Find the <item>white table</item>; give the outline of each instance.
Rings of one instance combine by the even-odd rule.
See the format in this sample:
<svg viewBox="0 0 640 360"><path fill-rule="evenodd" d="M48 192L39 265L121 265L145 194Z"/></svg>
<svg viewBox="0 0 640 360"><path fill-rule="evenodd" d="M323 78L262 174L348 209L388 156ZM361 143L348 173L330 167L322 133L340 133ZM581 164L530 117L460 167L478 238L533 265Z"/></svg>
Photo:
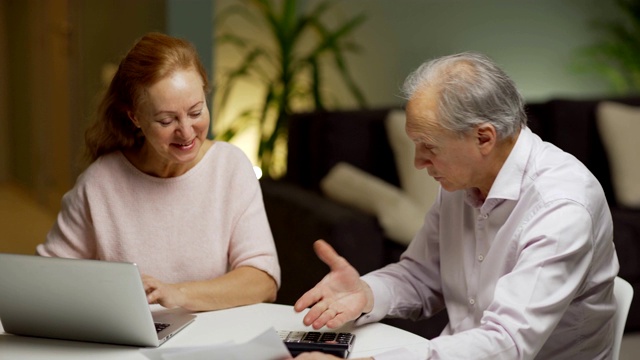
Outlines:
<svg viewBox="0 0 640 360"><path fill-rule="evenodd" d="M313 330L301 324L304 313L296 313L292 306L275 304L257 304L232 309L199 313L195 321L164 344L161 348L211 345L232 341L238 343L246 342L271 327L277 330ZM136 347L25 337L6 334L0 324L0 360L41 359L84 359L97 360L101 359L148 360ZM327 331L346 331L356 333L356 340L350 358L370 356L399 347L414 347L425 344L427 340L412 333L382 323L374 323L359 327L348 325L338 330ZM153 311L169 311L158 307L152 307Z"/></svg>

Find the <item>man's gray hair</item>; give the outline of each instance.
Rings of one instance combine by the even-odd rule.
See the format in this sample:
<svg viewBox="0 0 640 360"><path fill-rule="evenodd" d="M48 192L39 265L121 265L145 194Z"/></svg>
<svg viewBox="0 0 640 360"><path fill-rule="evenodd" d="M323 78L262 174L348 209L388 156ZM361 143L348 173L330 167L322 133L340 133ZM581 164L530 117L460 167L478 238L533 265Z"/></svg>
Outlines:
<svg viewBox="0 0 640 360"><path fill-rule="evenodd" d="M434 94L438 97L438 117L441 125L450 130L460 133L464 133L483 123L489 123L495 126L499 140L516 134L526 125L527 119L524 109L524 100L511 79L491 59L484 55L470 52L466 52L435 59L424 63L408 76L402 88L405 99L409 100L419 93L427 89L435 90Z"/></svg>

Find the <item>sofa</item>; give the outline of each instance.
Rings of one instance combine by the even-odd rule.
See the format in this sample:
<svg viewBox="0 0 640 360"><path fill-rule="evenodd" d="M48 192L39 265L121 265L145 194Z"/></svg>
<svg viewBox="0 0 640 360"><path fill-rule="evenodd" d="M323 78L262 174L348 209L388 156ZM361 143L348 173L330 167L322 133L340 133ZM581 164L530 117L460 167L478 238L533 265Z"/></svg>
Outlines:
<svg viewBox="0 0 640 360"><path fill-rule="evenodd" d="M329 269L313 254L312 243L317 239L325 239L362 274L374 270L397 260L406 247L406 241L397 238L386 223L374 212L346 202L323 186L342 163L367 174L374 185L392 195L397 188L401 193L405 184L402 172L403 163L399 164L397 146L390 137L388 123L390 114L402 110L389 108L306 113L291 116L289 130L287 174L280 180L262 179L261 183L265 206L278 251L282 270L282 283L277 302L291 305L326 274ZM614 225L614 239L620 263L619 275L631 283L636 293L640 293L640 206L622 204L616 188L618 178L612 176L611 145L616 146L615 136L626 136L609 131L605 142L597 119L622 110L628 125L630 121L640 125L640 110L631 107L619 109L615 105L640 106L640 98L622 98L618 99L592 99L584 100L560 99L528 104L529 127L544 140L551 142L575 156L587 166L601 182L611 209ZM448 321L445 309L430 319L417 321L389 319L383 321L428 338L436 337ZM640 331L640 296L635 297L628 317L626 331ZM613 102L615 111L607 111L601 116L603 102ZM350 191L359 191L355 186L344 194L348 199ZM618 170L627 168L616 165Z"/></svg>

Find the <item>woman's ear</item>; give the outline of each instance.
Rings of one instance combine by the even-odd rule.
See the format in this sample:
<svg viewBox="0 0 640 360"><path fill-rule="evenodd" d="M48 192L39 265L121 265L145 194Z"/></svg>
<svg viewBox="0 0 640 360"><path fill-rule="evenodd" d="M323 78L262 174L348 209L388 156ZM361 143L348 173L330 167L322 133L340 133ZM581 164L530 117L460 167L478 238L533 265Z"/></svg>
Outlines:
<svg viewBox="0 0 640 360"><path fill-rule="evenodd" d="M483 154L488 154L493 148L496 144L497 140L497 133L495 128L492 124L488 123L484 123L477 126L475 132L478 146Z"/></svg>
<svg viewBox="0 0 640 360"><path fill-rule="evenodd" d="M137 128L141 128L140 127L139 121L136 118L133 112L131 111L127 111L127 114L129 118L132 122Z"/></svg>

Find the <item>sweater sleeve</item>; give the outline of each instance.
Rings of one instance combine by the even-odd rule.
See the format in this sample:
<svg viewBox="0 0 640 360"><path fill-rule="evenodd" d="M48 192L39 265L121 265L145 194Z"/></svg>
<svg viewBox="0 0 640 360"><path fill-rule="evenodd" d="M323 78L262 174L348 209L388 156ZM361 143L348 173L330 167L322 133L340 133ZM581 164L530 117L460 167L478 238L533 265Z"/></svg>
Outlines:
<svg viewBox="0 0 640 360"><path fill-rule="evenodd" d="M280 269L276 249L265 209L261 190L259 182L256 178L251 165L244 155L236 152L236 175L229 189L229 194L235 194L233 199L229 199L226 203L238 203L242 199L238 209L238 213L231 234L229 250L229 265L231 269L243 266L251 266L264 271L272 277L280 287Z"/></svg>
<svg viewBox="0 0 640 360"><path fill-rule="evenodd" d="M61 209L53 226L48 233L45 242L37 246L36 253L42 256L93 259L97 258L95 239L89 206L84 188L84 178L80 177L74 187L62 197Z"/></svg>

